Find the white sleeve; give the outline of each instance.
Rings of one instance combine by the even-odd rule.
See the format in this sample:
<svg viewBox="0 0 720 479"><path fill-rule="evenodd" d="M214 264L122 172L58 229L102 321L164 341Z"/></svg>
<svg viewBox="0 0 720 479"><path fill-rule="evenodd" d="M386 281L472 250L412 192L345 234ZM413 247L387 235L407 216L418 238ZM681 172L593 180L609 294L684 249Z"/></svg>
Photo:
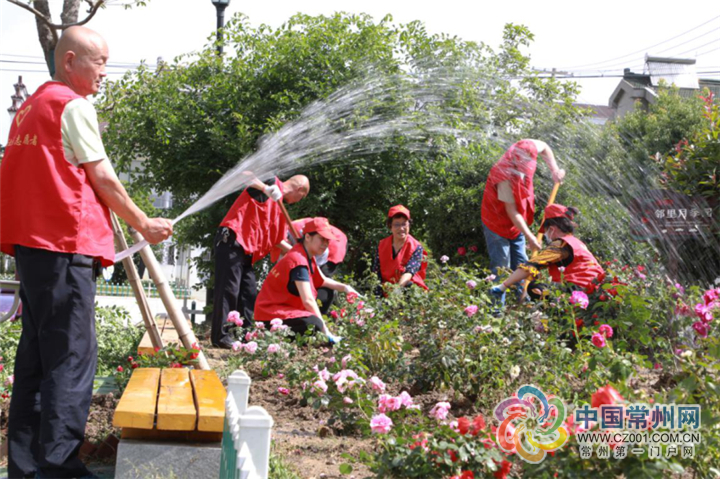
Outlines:
<svg viewBox="0 0 720 479"><path fill-rule="evenodd" d="M92 104L84 98L79 98L69 102L64 109L61 120L61 130L66 159L75 166L85 163L97 161L107 158L100 134L96 111Z"/></svg>

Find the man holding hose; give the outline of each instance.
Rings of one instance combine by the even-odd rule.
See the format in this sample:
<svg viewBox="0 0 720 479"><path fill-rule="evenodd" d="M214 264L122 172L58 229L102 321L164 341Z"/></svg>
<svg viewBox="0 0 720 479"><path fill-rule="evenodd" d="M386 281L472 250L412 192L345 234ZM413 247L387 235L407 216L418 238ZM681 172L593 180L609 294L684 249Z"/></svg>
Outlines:
<svg viewBox="0 0 720 479"><path fill-rule="evenodd" d="M291 246L285 239L288 226L279 203L283 201L289 204L298 202L309 193L310 185L308 178L302 175L296 175L284 182L276 178L266 184L256 179L240 194L221 223L214 240L215 252L215 281L213 315L211 337L212 345L231 350L233 341L224 326L227 322L228 313L234 309L243 316L243 326L249 327L253 319L257 288L253 264L265 257L275 245L285 253L291 250Z"/></svg>
<svg viewBox="0 0 720 479"><path fill-rule="evenodd" d="M108 46L100 35L90 29L76 26L66 29L57 44L54 55L56 70L54 79L42 85L23 105L14 118L0 172L0 246L2 252L15 256L23 305L22 332L16 355L14 387L10 406L8 432L9 454L8 477L92 477L79 457L91 400L97 361L97 346L94 317L95 280L99 267L113 265L114 249L109 209L113 211L152 243L158 243L172 235L172 222L162 218L148 218L133 202L118 179L104 149L94 107L85 97L96 94L105 76Z"/></svg>
<svg viewBox="0 0 720 479"><path fill-rule="evenodd" d="M498 275L498 268L508 268L514 271L522 263L527 262L526 241L532 251L539 251L542 247L530 230L528 225L533 223L535 207L534 185L533 181L538 155L542 156L550 170L555 183L561 183L565 175L565 171L558 168L553 152L545 142L531 139L523 139L512 145L491 169L485 187L481 209L481 215L487 248L490 259L490 265L493 274Z"/></svg>

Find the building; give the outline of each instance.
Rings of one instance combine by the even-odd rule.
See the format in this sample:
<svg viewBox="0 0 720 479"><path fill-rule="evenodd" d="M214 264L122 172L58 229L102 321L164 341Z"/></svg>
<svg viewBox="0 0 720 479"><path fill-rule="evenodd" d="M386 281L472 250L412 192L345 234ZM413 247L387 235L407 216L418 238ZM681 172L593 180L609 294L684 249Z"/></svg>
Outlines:
<svg viewBox="0 0 720 479"><path fill-rule="evenodd" d="M609 107L613 109L617 118L635 110L638 106L645 109L657 100L659 86L663 83L669 86L674 85L679 88L679 95L689 97L694 96L708 88L716 95L720 95L720 80L714 79L702 79L698 77L695 66L696 59L683 59L646 56L646 64L643 73L635 73L625 68L623 77L609 99Z"/></svg>

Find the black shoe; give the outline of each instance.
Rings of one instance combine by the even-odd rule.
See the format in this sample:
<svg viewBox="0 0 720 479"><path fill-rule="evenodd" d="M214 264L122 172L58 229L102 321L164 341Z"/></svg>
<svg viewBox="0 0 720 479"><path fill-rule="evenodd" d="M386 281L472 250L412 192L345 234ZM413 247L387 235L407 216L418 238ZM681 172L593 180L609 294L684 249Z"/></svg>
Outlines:
<svg viewBox="0 0 720 479"><path fill-rule="evenodd" d="M227 338L223 338L217 343L213 343L213 346L217 348L226 349L232 349L233 342L229 339Z"/></svg>

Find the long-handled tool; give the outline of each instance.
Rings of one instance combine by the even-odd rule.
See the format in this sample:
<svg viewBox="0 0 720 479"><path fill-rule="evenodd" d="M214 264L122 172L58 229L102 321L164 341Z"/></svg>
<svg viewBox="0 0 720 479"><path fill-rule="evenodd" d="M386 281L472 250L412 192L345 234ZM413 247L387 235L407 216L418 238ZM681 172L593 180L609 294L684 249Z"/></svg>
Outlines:
<svg viewBox="0 0 720 479"><path fill-rule="evenodd" d="M279 201L278 203L280 206L282 212L285 217L288 224L291 232L296 240L300 240L300 236L297 230L293 224L292 220L283 202Z"/></svg>
<svg viewBox="0 0 720 479"><path fill-rule="evenodd" d="M547 206L549 206L553 204L560 186L560 182L555 182L548 201ZM523 289L523 293L521 299L524 300L527 294L529 283L529 279L526 279L524 285ZM536 236L538 242L542 245L542 240L544 235L542 232L538 232ZM535 250L531 256L531 260L539 253ZM543 215L540 224L541 227L544 222L545 216L543 211Z"/></svg>

